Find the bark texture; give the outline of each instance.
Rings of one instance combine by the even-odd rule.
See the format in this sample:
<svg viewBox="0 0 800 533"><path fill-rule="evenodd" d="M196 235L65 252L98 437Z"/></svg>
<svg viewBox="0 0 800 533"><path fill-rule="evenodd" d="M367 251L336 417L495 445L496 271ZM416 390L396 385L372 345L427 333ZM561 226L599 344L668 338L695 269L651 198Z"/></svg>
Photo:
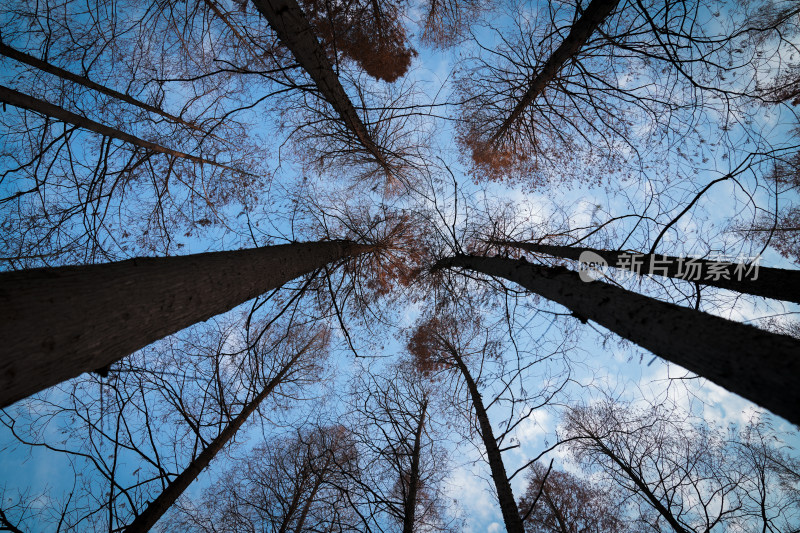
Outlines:
<svg viewBox="0 0 800 533"><path fill-rule="evenodd" d="M149 503L143 512L137 516L129 526L125 528L125 533L145 532L151 529L217 454L235 435L242 425L283 379L297 360L309 349L311 342L303 349L298 351L294 356L266 386L209 444L189 465L186 469L173 480L159 495L156 499Z"/></svg>
<svg viewBox="0 0 800 533"><path fill-rule="evenodd" d="M740 281L733 276L729 279L704 279L697 282L701 284L753 295L796 303L800 303L800 271L759 266L757 279L753 280L745 277ZM566 259L578 260L582 252L586 251L595 253L605 259L609 266L614 267L619 259L630 256L631 252L601 250L592 248L551 245L522 242L498 241L495 244L515 247L531 252L545 254ZM642 254L642 273L649 273L652 262L655 258L656 274L678 279L685 279L686 272L679 273L679 257L656 254ZM702 268L702 272L707 272L710 266L720 264L716 262L698 259L694 261ZM736 266L736 263L721 263L727 266L732 274ZM666 271L661 270L658 261L668 262Z"/></svg>
<svg viewBox="0 0 800 533"><path fill-rule="evenodd" d="M110 127L69 111L50 103L19 92L4 86L0 86L0 100L13 106L30 110L108 137L118 139L148 150L199 163L203 163L241 173L241 171L220 163L174 150L129 134L115 128Z"/></svg>
<svg viewBox="0 0 800 533"><path fill-rule="evenodd" d="M567 307L581 321L592 320L642 347L764 407L796 424L800 424L800 388L796 385L800 372L800 340L787 336L767 332L754 327L637 294L599 281L583 282L576 273L562 267L544 267L519 260L462 255L438 261L435 269L459 267L510 280L541 296Z"/></svg>
<svg viewBox="0 0 800 533"><path fill-rule="evenodd" d="M326 52L319 42L309 22L296 0L253 0L253 3L275 32L280 40L292 53L299 64L310 76L323 96L331 105L350 130L355 134L361 144L377 161L389 175L393 172L383 152L370 136L334 71Z"/></svg>
<svg viewBox="0 0 800 533"><path fill-rule="evenodd" d="M544 64L510 114L491 138L491 142L495 143L503 136L522 113L544 90L569 60L576 55L592 34L612 12L620 0L592 0L580 18L573 24L567 37L551 55Z"/></svg>
<svg viewBox="0 0 800 533"><path fill-rule="evenodd" d="M470 393L480 427L482 439L485 447L503 518L508 533L524 533L523 523L507 476L501 454L478 388L463 360L455 349L450 349L451 354L464 378Z"/></svg>
<svg viewBox="0 0 800 533"><path fill-rule="evenodd" d="M221 313L297 277L314 271L333 261L368 251L371 247L342 240L311 243L299 243L243 250L158 258L140 258L106 264L34 269L0 274L0 338L4 339L0 352L0 407L4 407L22 398L88 371L102 368L163 337Z"/></svg>

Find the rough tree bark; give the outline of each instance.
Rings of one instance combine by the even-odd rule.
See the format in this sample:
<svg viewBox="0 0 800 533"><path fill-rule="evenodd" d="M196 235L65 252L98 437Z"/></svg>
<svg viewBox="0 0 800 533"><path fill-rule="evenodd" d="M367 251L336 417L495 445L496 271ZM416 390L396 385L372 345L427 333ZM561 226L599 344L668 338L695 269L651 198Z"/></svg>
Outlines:
<svg viewBox="0 0 800 533"><path fill-rule="evenodd" d="M480 427L480 431L485 447L503 518L508 533L524 533L523 523L507 476L499 447L496 440L478 388L463 360L456 349L452 346L448 346L448 350L464 378L472 399L473 404Z"/></svg>
<svg viewBox="0 0 800 533"><path fill-rule="evenodd" d="M370 136L334 71L325 50L320 44L303 11L295 0L253 0L253 4L269 23L282 43L290 50L297 61L313 80L322 95L331 105L347 126L356 136L361 144L376 160L389 175L393 173L384 153Z"/></svg>
<svg viewBox="0 0 800 533"><path fill-rule="evenodd" d="M549 83L553 80L569 59L575 56L592 34L612 12L620 0L592 0L579 19L573 24L567 37L551 55L544 64L510 114L492 136L489 143L494 144L504 135L521 114L544 90Z"/></svg>
<svg viewBox="0 0 800 533"><path fill-rule="evenodd" d="M149 503L143 512L137 516L131 524L124 529L126 533L144 532L149 531L207 466L220 450L231 440L242 425L283 379L297 360L310 349L315 339L312 339L289 360L278 373L254 399L246 405L240 413L209 444L189 465L186 469L173 480L156 499Z"/></svg>
<svg viewBox="0 0 800 533"><path fill-rule="evenodd" d="M106 264L33 269L0 274L0 338L4 339L0 352L0 407L4 407L22 398L85 372L100 369L165 336L221 313L297 277L314 271L333 261L369 251L373 247L344 241L289 244L242 250L157 258L140 258Z"/></svg>
<svg viewBox="0 0 800 533"><path fill-rule="evenodd" d="M506 279L519 284L529 290L570 309L575 317L584 322L590 319L642 347L764 407L796 424L800 423L800 389L796 382L800 372L800 341L791 337L767 332L754 327L641 295L599 281L583 282L577 273L562 267L548 267L529 264L524 260L460 255L440 260L433 269L463 268Z"/></svg>
<svg viewBox="0 0 800 533"><path fill-rule="evenodd" d="M174 150L129 134L115 128L110 127L69 111L50 103L0 85L0 100L13 106L30 110L105 136L117 139L148 150L199 163L207 164L240 173L244 172L220 163Z"/></svg>
<svg viewBox="0 0 800 533"><path fill-rule="evenodd" d="M403 533L413 533L414 529L417 497L419 482L419 474L422 432L423 433L427 408L427 400L425 400L422 405L419 424L415 433L415 438L412 452L409 485L408 492L404 506Z"/></svg>
<svg viewBox="0 0 800 533"><path fill-rule="evenodd" d="M723 279L703 279L697 282L702 285L706 285L748 294L797 303L800 303L800 271L758 266L758 279ZM577 261L584 251L592 252L605 259L609 266L615 267L620 259L630 257L632 252L612 251L583 247L554 245L507 241L492 241L496 244L518 248L528 251ZM685 258L655 254L641 254L641 274L651 273L651 265L655 266L654 273L668 277L679 279L686 279L687 271L680 273L680 266L685 262ZM710 266L720 264L719 262L697 259L694 262L700 266L702 272L708 272ZM737 265L733 263L721 263L729 268L728 272L733 272ZM658 262L664 261L664 271Z"/></svg>

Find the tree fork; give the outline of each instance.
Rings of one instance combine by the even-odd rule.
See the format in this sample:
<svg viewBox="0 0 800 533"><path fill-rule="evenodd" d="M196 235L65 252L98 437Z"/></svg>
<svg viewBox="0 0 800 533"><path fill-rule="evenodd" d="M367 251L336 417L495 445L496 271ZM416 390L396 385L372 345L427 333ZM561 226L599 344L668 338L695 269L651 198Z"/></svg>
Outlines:
<svg viewBox="0 0 800 533"><path fill-rule="evenodd" d="M234 251L204 253L184 256L134 259L106 264L33 269L0 273L0 338L4 339L0 353L0 408L25 397L85 372L100 369L165 336L219 314L302 275L310 273L331 262L370 251L373 247L346 241L289 244Z"/></svg>
<svg viewBox="0 0 800 533"><path fill-rule="evenodd" d="M800 373L800 341L788 336L767 332L754 327L631 292L599 281L583 282L577 273L562 267L548 267L529 264L525 260L459 255L438 261L432 269L463 268L513 281L529 290L566 307L583 320L590 319L642 347L770 410L795 424L800 424L800 389L796 382Z"/></svg>
<svg viewBox="0 0 800 533"><path fill-rule="evenodd" d="M758 266L758 279L715 279L698 280L697 283L742 293L796 303L800 303L800 271ZM611 251L585 247L566 246L507 241L492 241L493 244L518 248L528 251L577 261L584 251L592 252L605 259L609 266L614 267L621 258L625 257L629 258L633 252ZM685 258L655 254L639 254L642 260L643 274L649 273L653 260L667 262L666 271L660 270L659 275L691 282L693 281L681 276L679 272L680 260L685 262ZM694 262L699 265L703 272L707 272L709 266L721 264L729 268L736 268L736 263L723 263L695 258Z"/></svg>
<svg viewBox="0 0 800 533"><path fill-rule="evenodd" d="M138 515L130 525L125 528L126 533L144 532L149 531L175 502L186 489L210 463L217 454L235 435L242 425L283 379L290 369L299 358L312 347L313 339L296 353L292 358L253 400L247 404L244 408L200 454L190 462L189 466L171 482L167 486L154 501L150 502L142 513Z"/></svg>

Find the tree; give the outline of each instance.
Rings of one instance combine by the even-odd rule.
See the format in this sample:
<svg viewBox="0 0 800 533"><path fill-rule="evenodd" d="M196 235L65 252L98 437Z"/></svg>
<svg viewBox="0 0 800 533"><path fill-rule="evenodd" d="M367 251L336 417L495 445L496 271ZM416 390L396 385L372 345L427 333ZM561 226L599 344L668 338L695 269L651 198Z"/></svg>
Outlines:
<svg viewBox="0 0 800 533"><path fill-rule="evenodd" d="M325 100L331 105L347 128L352 132L363 147L385 171L388 177L394 173L383 149L376 144L358 115L352 103L343 88L314 32L296 0L269 1L265 0L252 0L260 13L267 19L279 38L289 49L300 64L313 80Z"/></svg>
<svg viewBox="0 0 800 533"><path fill-rule="evenodd" d="M445 438L442 431L441 410L437 405L438 390L407 359L378 371L370 367L363 367L356 373L348 401L350 411L346 417L358 454L358 474L351 479L352 492L350 497L362 516L364 529L380 528L382 523L393 524L404 533L419 531L448 531L448 510L442 488L443 479L446 475L447 457L441 442Z"/></svg>
<svg viewBox="0 0 800 533"><path fill-rule="evenodd" d="M673 405L655 405L639 408L607 399L592 406L573 406L565 416L566 439L572 452L582 466L601 471L606 482L634 498L634 516L638 516L642 526L658 530L664 524L677 533L708 531L714 528L737 531L788 531L797 528L798 508L789 501L796 501L800 481L797 459L776 443L777 437L762 421L755 420L727 434L712 426L696 424L685 412Z"/></svg>
<svg viewBox="0 0 800 533"><path fill-rule="evenodd" d="M764 267L758 267L757 274L749 274L754 267L746 263L732 263L692 258L682 258L666 255L604 250L580 246L570 246L524 242L496 241L498 245L519 248L530 252L549 255L565 259L580 260L581 254L589 251L604 260L608 266L632 270L637 274L655 274L673 278L694 281L703 285L713 286L738 292L793 302L800 303L800 273L793 270ZM723 271L718 278L713 273L714 269Z"/></svg>
<svg viewBox="0 0 800 533"><path fill-rule="evenodd" d="M599 281L583 282L578 274L563 267L548 267L530 264L526 260L461 255L439 260L433 269L461 268L512 281L531 291L566 307L582 322L592 320L647 349L769 409L793 422L800 421L794 408L800 398L792 386L793 377L800 369L800 360L795 355L800 347L795 338L766 332L756 328L637 294Z"/></svg>
<svg viewBox="0 0 800 533"><path fill-rule="evenodd" d="M471 355L492 356L492 348L488 343L476 348L472 346L473 354L467 351L474 334L469 323L460 322L451 317L430 318L420 324L414 331L408 342L408 350L414 357L419 368L425 373L440 370L456 370L466 385L471 404L478 422L479 431L486 453L506 529L513 533L520 533L524 531L520 514L509 481L502 458L500 448L496 439L478 386L465 362L465 358Z"/></svg>
<svg viewBox="0 0 800 533"><path fill-rule="evenodd" d="M55 390L30 398L3 412L2 422L21 444L56 453L74 472L77 482L68 497L59 498L56 491L46 491L41 495L53 500L37 515L26 517L15 510L14 515L29 529L42 529L62 522L67 529L120 529L153 525L184 489L210 465L215 471L220 465L214 459L253 430L272 431L269 421L289 403L297 405L314 393L308 390L325 379L324 366L329 336L325 329L305 327L294 320L265 320L250 312L246 320L220 321L198 326L137 353L114 365L106 379L90 374L60 385Z"/></svg>
<svg viewBox="0 0 800 533"><path fill-rule="evenodd" d="M347 497L347 472L355 467L356 454L345 426L334 425L303 429L258 445L230 469L222 474L214 485L205 490L201 499L196 503L185 503L174 523L183 530L213 532L219 531L242 532L256 531L277 532L325 531L329 528L339 531L359 531L354 525L356 518L348 508Z"/></svg>
<svg viewBox="0 0 800 533"><path fill-rule="evenodd" d="M533 14L521 8L514 14L516 28L496 30L496 38L464 61L458 73L457 89L462 103L458 142L469 152L473 174L477 180L512 180L541 188L552 182L608 183L612 176L622 179L645 179L649 168L667 169L683 160L697 169L711 157L719 157L717 146L724 146L726 157L737 150L727 132L739 125L747 137L760 144L764 140L750 125L758 104L763 101L762 85L775 74L764 58L795 53L795 46L786 36L796 31L796 25L790 21L794 8L777 9L770 0L760 3L725 7L724 12L700 0L676 5L644 1L619 4L615 2L546 2ZM734 110L741 115L717 130L700 126L686 128L686 124L715 123L716 115ZM703 22L719 21L713 28ZM646 140L638 132L648 132ZM778 11L775 17L763 15Z"/></svg>
<svg viewBox="0 0 800 533"><path fill-rule="evenodd" d="M564 471L555 471L545 468L541 463L534 463L529 472L527 489L519 504L520 509L524 513L525 531L529 533L591 533L628 531L619 509L618 494L606 491L592 483Z"/></svg>
<svg viewBox="0 0 800 533"><path fill-rule="evenodd" d="M87 371L98 370L164 336L228 310L299 276L312 273L330 263L370 251L373 247L345 241L299 243L239 251L208 253L181 257L141 258L111 264L27 270L0 274L3 334L7 341L4 347L3 388L1 405L5 406L38 391ZM161 302L157 311L153 309L154 302Z"/></svg>
<svg viewBox="0 0 800 533"><path fill-rule="evenodd" d="M124 530L130 532L149 531L156 523L172 506L180 496L208 465L214 458L234 437L242 426L276 388L292 378L293 374L298 372L296 365L301 358L312 360L325 350L327 342L327 334L318 332L301 343L296 342L303 337L300 332L292 331L294 353L279 365L277 371L264 386L262 390L253 396L218 434L191 462L184 471L172 480L169 484ZM297 528L301 531L302 523ZM280 348L286 350L286 345Z"/></svg>

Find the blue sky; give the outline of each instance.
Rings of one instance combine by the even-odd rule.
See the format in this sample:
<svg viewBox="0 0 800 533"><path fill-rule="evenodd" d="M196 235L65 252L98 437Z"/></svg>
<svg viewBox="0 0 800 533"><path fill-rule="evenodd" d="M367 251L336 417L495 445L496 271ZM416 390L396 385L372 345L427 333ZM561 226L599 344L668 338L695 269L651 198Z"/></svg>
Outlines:
<svg viewBox="0 0 800 533"><path fill-rule="evenodd" d="M528 227L565 217L573 229L630 212L653 216L663 223L671 218L703 185L736 167L754 147L741 143L726 161L712 156L701 169L675 157L642 173L637 180L590 187L578 184L532 191L520 185L474 183L456 149L453 121L438 120L425 125L434 132L426 141L454 172L460 195L477 201L481 195L508 200L529 210L534 217ZM677 366L652 358L648 352L621 348L613 342L603 346L595 333L585 330L575 344L572 380L584 386L592 383L630 399L641 397L655 401L669 394L675 402L721 425L746 422L758 407L703 380L673 382L667 378L686 374ZM769 205L769 194L751 175L742 175L743 188L729 182L716 185L663 241L663 249L675 253L706 253L713 250L742 250L724 229L732 216L746 220L752 207L747 204L747 192L752 192L759 203ZM253 135L269 146L269 158L259 163L270 171L269 190L259 192L261 205L255 206L250 213L259 244L293 234L286 217L273 214L287 200L283 191L297 184L304 173L301 164L286 155L291 145L282 146L286 133L273 126L277 113L259 108L247 116ZM473 443L450 444L455 467L449 481L449 494L458 501L469 531L503 531L500 513L493 496L487 465L480 459L479 450ZM7 431L0 433L0 476L9 488L30 486L30 496L48 489L59 498L70 491L74 480L62 456L13 446ZM415 43L418 54L405 83L419 83L419 101L438 103L451 98L452 69L461 56L471 51L469 44L449 51L434 50ZM253 245L240 205L231 205L221 216L228 224L194 228L191 235L176 238L182 246L171 253L186 253ZM545 409L538 411L514 432L521 446L504 454L507 472L515 470L554 441L559 422L558 409ZM749 299L730 300L723 296L703 303L705 310L738 320L755 321L760 317L800 311L797 306ZM759 112L757 122L747 126L766 133L771 143L791 143L791 113L774 110ZM393 337L394 330L378 340L359 338L359 348L374 355L382 344L381 355L395 355L402 351L402 342ZM325 177L308 176L310 182L323 188L347 189L346 185L331 179L338 171L332 167ZM536 319L527 336L556 335L560 322L553 330L552 321ZM332 361L340 366L338 382L344 382L350 369L348 351L337 348ZM641 246L654 237L655 226L637 228L627 246ZM473 35L490 50L496 43L496 35L484 26L475 26ZM211 467L190 490L195 494L225 467L225 460ZM797 268L772 250L765 251L762 265ZM444 211L462 222L469 217L462 203L457 214L451 197L445 201ZM398 328L410 327L420 310L412 306L398 313L402 318ZM412 196L382 200L404 208L424 202ZM535 307L519 308L520 324L537 317ZM654 191L664 204L645 212L642 207ZM505 25L510 19L493 11L485 17L494 25ZM3 84L22 83L11 70L4 70ZM608 237L624 236L631 227L621 222ZM570 468L565 454L556 451L544 459L554 457L564 468ZM512 483L518 498L523 492L524 476L520 475ZM509 415L498 407L489 413L496 423ZM8 179L0 184L2 192L15 190L17 183ZM730 132L734 142L744 138L745 126ZM453 191L445 178L441 193L447 198ZM590 401L589 389L580 389L584 401ZM252 427L250 437L257 439L261 429ZM791 432L789 425L778 420L779 428ZM788 443L800 446L795 432ZM535 5L522 5L529 12L535 12ZM420 9L413 8L409 16L413 20ZM453 117L456 108L445 109ZM641 290L654 290L645 283ZM363 186L349 192L363 192ZM420 31L410 25L412 34ZM704 125L712 130L717 124ZM561 214L553 206L561 206Z"/></svg>

